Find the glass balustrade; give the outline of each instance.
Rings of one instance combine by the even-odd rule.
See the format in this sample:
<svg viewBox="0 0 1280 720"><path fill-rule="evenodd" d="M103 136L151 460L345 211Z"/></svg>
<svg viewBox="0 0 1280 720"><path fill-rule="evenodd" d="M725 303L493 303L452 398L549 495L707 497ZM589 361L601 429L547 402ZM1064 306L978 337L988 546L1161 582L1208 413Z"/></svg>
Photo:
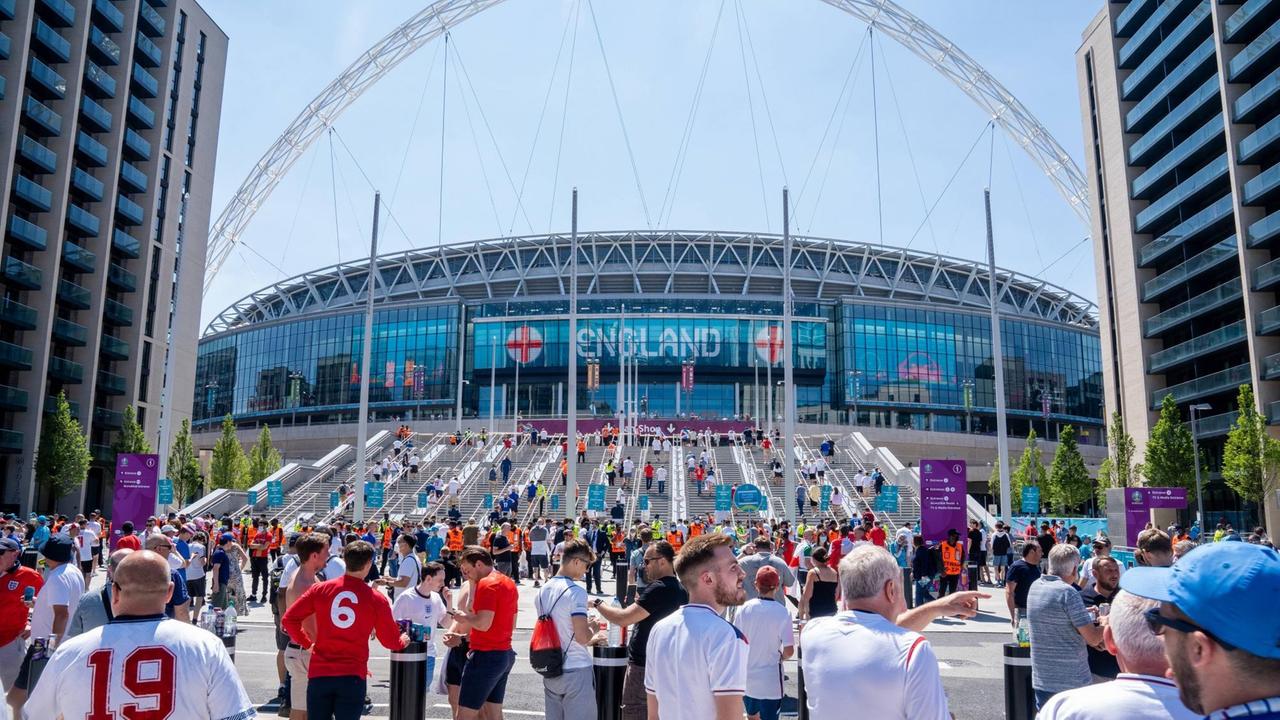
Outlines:
<svg viewBox="0 0 1280 720"><path fill-rule="evenodd" d="M1182 383L1154 391L1151 396L1151 409L1155 410L1159 408L1165 395L1172 395L1179 404L1218 393L1235 390L1238 386L1251 381L1250 367L1248 362L1225 370L1213 373Z"/></svg>
<svg viewBox="0 0 1280 720"><path fill-rule="evenodd" d="M1145 282L1143 286L1143 302L1152 302L1163 293L1182 284L1204 272L1228 262L1236 261L1237 255L1237 239L1233 236L1207 249L1178 265Z"/></svg>
<svg viewBox="0 0 1280 720"><path fill-rule="evenodd" d="M1150 374L1157 374L1186 361L1219 351L1244 341L1247 333L1244 320L1240 320L1173 346L1153 353L1149 357L1148 365Z"/></svg>
<svg viewBox="0 0 1280 720"><path fill-rule="evenodd" d="M1144 333L1146 337L1152 338L1190 319L1239 300L1242 296L1241 284L1238 278L1233 278L1214 288L1149 318L1144 323Z"/></svg>

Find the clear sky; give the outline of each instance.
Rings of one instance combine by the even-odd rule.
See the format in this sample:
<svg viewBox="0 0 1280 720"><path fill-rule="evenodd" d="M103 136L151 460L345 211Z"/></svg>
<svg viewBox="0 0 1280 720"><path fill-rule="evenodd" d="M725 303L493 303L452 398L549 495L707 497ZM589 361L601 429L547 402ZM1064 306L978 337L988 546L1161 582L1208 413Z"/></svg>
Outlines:
<svg viewBox="0 0 1280 720"><path fill-rule="evenodd" d="M869 43L866 26L826 3L797 0L594 0L594 22L586 0L509 0L456 27L447 58L439 41L423 47L362 96L335 124L337 136L320 138L285 177L245 232L247 246L230 257L203 305L205 321L238 298L285 277L367 255L373 191L363 174L381 191L396 221L384 223L380 250L392 251L515 234L568 231L569 188L579 187L582 230L677 229L781 232L781 187L789 184L795 206L793 232L912 248L985 262L982 190L991 176L998 264L1065 286L1092 301L1097 297L1087 230L1033 163L999 131L991 144L984 138L962 164L989 119L965 95L910 52L879 33ZM370 46L426 4L424 0L202 0L230 39L214 198L215 217L268 147L308 102ZM1092 0L898 0L965 51L1016 95L1082 166L1082 134L1074 60L1082 29L1100 7ZM601 51L602 44L635 161L633 172ZM876 146L881 200L877 211Z"/></svg>

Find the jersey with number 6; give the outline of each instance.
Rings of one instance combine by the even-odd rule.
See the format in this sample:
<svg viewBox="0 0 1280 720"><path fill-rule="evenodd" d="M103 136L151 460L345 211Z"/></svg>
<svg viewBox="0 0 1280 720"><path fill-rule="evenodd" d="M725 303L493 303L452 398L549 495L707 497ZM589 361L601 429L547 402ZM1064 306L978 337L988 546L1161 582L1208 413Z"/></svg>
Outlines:
<svg viewBox="0 0 1280 720"><path fill-rule="evenodd" d="M103 626L72 638L58 648L43 671L24 708L23 716L30 720L242 720L257 716L223 643L211 633L182 622L160 615L140 617L120 616Z"/></svg>
<svg viewBox="0 0 1280 720"><path fill-rule="evenodd" d="M313 585L289 607L281 621L282 627L292 640L312 652L308 673L309 677L367 676L370 632L374 632L382 645L393 650L401 649L400 632L387 597L357 578L345 574L341 577ZM303 628L303 621L314 614L317 638L310 638Z"/></svg>

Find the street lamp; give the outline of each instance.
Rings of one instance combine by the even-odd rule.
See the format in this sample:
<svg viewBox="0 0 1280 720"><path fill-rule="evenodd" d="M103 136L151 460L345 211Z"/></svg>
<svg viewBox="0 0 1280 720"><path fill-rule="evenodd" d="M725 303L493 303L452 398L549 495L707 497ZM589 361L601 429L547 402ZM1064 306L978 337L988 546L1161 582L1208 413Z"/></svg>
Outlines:
<svg viewBox="0 0 1280 720"><path fill-rule="evenodd" d="M966 415L966 433L972 433L971 422L971 416L974 398L973 395L975 388L975 384L973 380L963 380L962 385L963 403Z"/></svg>
<svg viewBox="0 0 1280 720"><path fill-rule="evenodd" d="M849 388L849 392L851 396L853 410L852 425L857 427L858 421L858 403L861 393L861 379L863 374L861 370L849 370L848 372L850 379Z"/></svg>
<svg viewBox="0 0 1280 720"><path fill-rule="evenodd" d="M1193 447L1193 460L1195 467L1195 472L1197 503L1197 522L1202 537L1205 531L1205 526L1203 520L1203 507L1201 483L1201 471L1198 452L1197 423L1197 413L1213 409L1208 403L1198 403L1190 406L1189 409L1191 418Z"/></svg>

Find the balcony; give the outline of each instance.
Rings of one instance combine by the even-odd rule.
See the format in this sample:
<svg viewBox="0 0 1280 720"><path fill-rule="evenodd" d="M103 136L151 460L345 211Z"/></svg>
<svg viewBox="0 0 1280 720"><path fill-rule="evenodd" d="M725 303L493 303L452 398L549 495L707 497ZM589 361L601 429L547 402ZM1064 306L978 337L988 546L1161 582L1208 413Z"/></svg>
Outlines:
<svg viewBox="0 0 1280 720"><path fill-rule="evenodd" d="M1280 285L1280 258L1277 258L1255 268L1253 275L1253 289L1256 291L1262 291L1269 290Z"/></svg>
<svg viewBox="0 0 1280 720"><path fill-rule="evenodd" d="M52 206L52 193L41 185L23 175L19 175L15 177L14 188L14 198L22 202L26 209L35 212L49 212Z"/></svg>
<svg viewBox="0 0 1280 720"><path fill-rule="evenodd" d="M51 174L56 172L57 164L55 153L44 145L24 134L19 142L19 155L24 164L35 169L37 174Z"/></svg>
<svg viewBox="0 0 1280 720"><path fill-rule="evenodd" d="M42 20L36 19L34 23L34 29L33 36L36 42L59 62L67 62L70 57L70 43L58 31L51 27Z"/></svg>
<svg viewBox="0 0 1280 720"><path fill-rule="evenodd" d="M1171 56L1179 56L1185 53L1188 45L1211 33L1209 26L1210 14L1210 1L1204 0L1191 9L1180 23L1167 35L1162 38L1159 43L1122 82L1122 100L1132 100L1160 79L1157 72L1176 62L1170 60Z"/></svg>
<svg viewBox="0 0 1280 720"><path fill-rule="evenodd" d="M37 128L44 130L46 134L55 136L60 134L62 119L60 115L29 95L25 100L23 105L25 116L33 122Z"/></svg>
<svg viewBox="0 0 1280 720"><path fill-rule="evenodd" d="M1256 315L1255 330L1256 334L1261 335L1271 335L1280 334L1280 307L1274 307L1260 312Z"/></svg>
<svg viewBox="0 0 1280 720"><path fill-rule="evenodd" d="M1245 124L1254 123L1262 117L1272 114L1276 108L1280 106L1280 68L1276 68L1271 73L1244 92L1236 99L1233 105L1235 113L1235 122Z"/></svg>
<svg viewBox="0 0 1280 720"><path fill-rule="evenodd" d="M0 429L0 452L9 453L18 453L23 451L24 435L18 431Z"/></svg>
<svg viewBox="0 0 1280 720"><path fill-rule="evenodd" d="M52 334L55 340L69 346L82 347L87 344L87 330L85 326L63 318L55 318L52 328Z"/></svg>
<svg viewBox="0 0 1280 720"><path fill-rule="evenodd" d="M1149 374L1158 374L1180 364L1233 346L1244 342L1247 334L1244 320L1240 320L1160 351L1151 354L1149 360Z"/></svg>
<svg viewBox="0 0 1280 720"><path fill-rule="evenodd" d="M139 26L145 34L153 38L162 37L165 33L166 24L164 19L148 4L144 2L139 5Z"/></svg>
<svg viewBox="0 0 1280 720"><path fill-rule="evenodd" d="M104 65L113 66L119 64L121 57L121 51L119 45L95 26L91 26L90 30L89 47L91 55L96 61Z"/></svg>
<svg viewBox="0 0 1280 720"><path fill-rule="evenodd" d="M29 67L30 77L35 87L42 88L46 91L47 95L61 99L65 97L67 86L65 78L37 58L31 57Z"/></svg>
<svg viewBox="0 0 1280 720"><path fill-rule="evenodd" d="M91 456L94 463L103 465L114 466L117 460L117 455L112 446L103 444L92 444L90 447Z"/></svg>
<svg viewBox="0 0 1280 720"><path fill-rule="evenodd" d="M1183 60L1139 102L1125 115L1124 127L1126 132L1144 132L1163 115L1153 112L1164 107L1171 97L1179 95L1187 84L1194 83L1198 86L1207 77L1212 74L1215 67L1214 40L1210 36ZM1166 6L1177 3L1165 3Z"/></svg>
<svg viewBox="0 0 1280 720"><path fill-rule="evenodd" d="M99 369L97 379L97 388L106 394L113 395L124 395L126 388L126 379L122 376Z"/></svg>
<svg viewBox="0 0 1280 720"><path fill-rule="evenodd" d="M91 91L92 96L99 99L106 98L113 98L116 93L116 81L103 69L91 61L86 61L85 77L87 81L86 89Z"/></svg>
<svg viewBox="0 0 1280 720"><path fill-rule="evenodd" d="M1235 262L1237 258L1237 239L1233 236L1208 248L1195 256L1147 281L1143 285L1142 302L1154 302L1166 292L1181 286L1188 281L1204 273L1230 262Z"/></svg>
<svg viewBox="0 0 1280 720"><path fill-rule="evenodd" d="M92 167L102 167L106 165L108 157L108 151L105 145L99 142L83 131L78 131L76 143L76 150L79 158L84 161L85 165Z"/></svg>
<svg viewBox="0 0 1280 720"><path fill-rule="evenodd" d="M96 254L70 241L64 241L61 259L64 264L81 273L94 273L96 265Z"/></svg>
<svg viewBox="0 0 1280 720"><path fill-rule="evenodd" d="M124 161L121 165L120 174L121 184L130 192L141 193L146 191L148 182L147 175L132 164Z"/></svg>
<svg viewBox="0 0 1280 720"><path fill-rule="evenodd" d="M30 350L16 344L4 341L0 341L0 367L4 367L17 370L31 370L33 366L32 363L32 354Z"/></svg>
<svg viewBox="0 0 1280 720"><path fill-rule="evenodd" d="M1238 412L1233 411L1206 417L1198 417L1194 429L1196 440L1202 440L1207 438L1223 436L1229 433L1238 418Z"/></svg>
<svg viewBox="0 0 1280 720"><path fill-rule="evenodd" d="M1144 323L1144 335L1148 338L1153 338L1191 319L1240 300L1242 296L1242 289L1239 279L1233 278L1218 286L1149 318Z"/></svg>
<svg viewBox="0 0 1280 720"><path fill-rule="evenodd" d="M94 16L102 20L109 27L112 32L121 32L124 24L124 14L117 8L112 0L94 0L93 5L93 10Z"/></svg>
<svg viewBox="0 0 1280 720"><path fill-rule="evenodd" d="M89 97L83 97L81 105L81 118L97 132L106 132L111 129L112 121L112 116L108 111Z"/></svg>
<svg viewBox="0 0 1280 720"><path fill-rule="evenodd" d="M36 326L37 314L36 309L9 298L0 298L0 323L21 330L33 330Z"/></svg>
<svg viewBox="0 0 1280 720"><path fill-rule="evenodd" d="M43 228L15 215L10 217L8 229L8 234L11 239L30 250L44 250L47 246L47 233Z"/></svg>
<svg viewBox="0 0 1280 720"><path fill-rule="evenodd" d="M1168 215L1185 203L1192 202L1227 178L1228 168L1227 156L1225 152L1192 174L1172 189L1138 213L1135 219L1135 225L1138 232L1150 232L1153 226L1165 219Z"/></svg>
<svg viewBox="0 0 1280 720"><path fill-rule="evenodd" d="M8 284L28 290L39 290L42 285L42 274L39 269L12 256L6 256L0 269L0 277Z"/></svg>
<svg viewBox="0 0 1280 720"><path fill-rule="evenodd" d="M1280 236L1280 211L1276 211L1251 224L1247 230L1248 241L1247 243L1250 248L1256 248L1268 246L1276 237Z"/></svg>
<svg viewBox="0 0 1280 720"><path fill-rule="evenodd" d="M147 160L150 158L151 144L138 133L131 129L126 128L124 139L125 156L133 160Z"/></svg>
<svg viewBox="0 0 1280 720"><path fill-rule="evenodd" d="M51 355L48 370L49 376L66 383L75 384L79 384L83 382L83 368L81 364L71 360Z"/></svg>
<svg viewBox="0 0 1280 720"><path fill-rule="evenodd" d="M1258 32L1275 18L1277 8L1271 0L1250 0L1240 6L1238 10L1228 16L1224 25L1224 41L1228 43L1238 43L1246 41L1250 35Z"/></svg>
<svg viewBox="0 0 1280 720"><path fill-rule="evenodd" d="M1250 366L1247 362L1233 367L1166 388L1154 391L1151 396L1151 410L1159 410L1164 395L1173 395L1178 404L1221 393L1235 390L1239 385L1251 382Z"/></svg>
<svg viewBox="0 0 1280 720"><path fill-rule="evenodd" d="M1266 169L1243 185L1243 203L1253 205L1264 204L1269 199L1275 196L1276 192L1280 187L1280 162Z"/></svg>
<svg viewBox="0 0 1280 720"><path fill-rule="evenodd" d="M1232 83L1246 82L1256 79L1269 68L1274 68L1275 59L1280 52L1280 20L1253 40L1230 61L1228 68L1228 76Z"/></svg>
<svg viewBox="0 0 1280 720"><path fill-rule="evenodd" d="M93 422L106 428L111 429L120 429L123 424L123 413L99 407L94 407Z"/></svg>
<svg viewBox="0 0 1280 720"><path fill-rule="evenodd" d="M132 78L134 91L142 97L153 98L159 93L158 81L146 70L138 63L134 63Z"/></svg>
<svg viewBox="0 0 1280 720"><path fill-rule="evenodd" d="M87 309L91 306L91 294L89 290L69 280L60 279L58 283L57 300L69 308L82 310Z"/></svg>
<svg viewBox="0 0 1280 720"><path fill-rule="evenodd" d="M135 275L121 266L115 263L108 264L108 284L113 288L122 292L135 292L137 288L137 280Z"/></svg>
<svg viewBox="0 0 1280 720"><path fill-rule="evenodd" d="M129 356L129 346L123 341L111 335L105 334L101 336L100 351L101 355L109 359L116 360L127 360Z"/></svg>
<svg viewBox="0 0 1280 720"><path fill-rule="evenodd" d="M162 59L162 54L160 48L152 41L140 32L136 33L135 57L143 66L154 68L160 66Z"/></svg>
<svg viewBox="0 0 1280 720"><path fill-rule="evenodd" d="M149 129L153 127L155 118L154 111L147 107L141 100L136 97L131 95L128 104L128 111L129 117L136 121L138 125L144 128Z"/></svg>
<svg viewBox="0 0 1280 720"><path fill-rule="evenodd" d="M1149 199L1156 194L1165 190L1178 179L1174 172L1187 163L1192 162L1200 163L1213 155L1226 150L1223 141L1225 130L1222 115L1218 114L1184 140L1134 180L1131 185L1131 197L1135 199Z"/></svg>
<svg viewBox="0 0 1280 720"><path fill-rule="evenodd" d="M113 230L112 239L112 247L124 257L132 259L137 259L140 255L141 245L139 241L131 236L127 233L117 228Z"/></svg>
<svg viewBox="0 0 1280 720"><path fill-rule="evenodd" d="M1267 424L1275 424L1280 423L1280 401L1274 401L1268 404L1267 413Z"/></svg>
<svg viewBox="0 0 1280 720"><path fill-rule="evenodd" d="M0 409L19 411L25 411L28 406L28 392L19 388L6 385L0 385Z"/></svg>
<svg viewBox="0 0 1280 720"><path fill-rule="evenodd" d="M15 0L0 0L0 20L12 20L15 16Z"/></svg>
<svg viewBox="0 0 1280 720"><path fill-rule="evenodd" d="M12 41L8 36L0 31L0 59L9 59L11 53Z"/></svg>
<svg viewBox="0 0 1280 720"><path fill-rule="evenodd" d="M117 201L117 220L123 220L125 225L137 226L142 224L144 217L142 208L136 203L121 195Z"/></svg>
<svg viewBox="0 0 1280 720"><path fill-rule="evenodd" d="M74 204L69 204L67 211L67 226L76 232L75 234L81 237L96 237L100 229L100 222L96 215Z"/></svg>
<svg viewBox="0 0 1280 720"><path fill-rule="evenodd" d="M43 408L43 412L50 415L55 414L58 409L58 397L54 395L46 395ZM80 418L80 411L78 403L68 400L67 402L70 414L78 419Z"/></svg>
<svg viewBox="0 0 1280 720"><path fill-rule="evenodd" d="M1280 149L1280 116L1277 116L1255 130L1240 141L1238 145L1238 164L1252 164L1266 156L1275 156Z"/></svg>
<svg viewBox="0 0 1280 720"><path fill-rule="evenodd" d="M44 16L57 27L66 27L72 25L75 19L75 8L66 0L38 0L37 4L38 8L46 13Z"/></svg>
<svg viewBox="0 0 1280 720"><path fill-rule="evenodd" d="M108 298L104 300L104 321L113 326L118 327L124 327L131 326L133 322L133 311L127 306L114 300Z"/></svg>
<svg viewBox="0 0 1280 720"><path fill-rule="evenodd" d="M79 196L94 202L99 202L103 199L104 184L89 173L79 168L75 168L72 174L71 186L73 191Z"/></svg>

